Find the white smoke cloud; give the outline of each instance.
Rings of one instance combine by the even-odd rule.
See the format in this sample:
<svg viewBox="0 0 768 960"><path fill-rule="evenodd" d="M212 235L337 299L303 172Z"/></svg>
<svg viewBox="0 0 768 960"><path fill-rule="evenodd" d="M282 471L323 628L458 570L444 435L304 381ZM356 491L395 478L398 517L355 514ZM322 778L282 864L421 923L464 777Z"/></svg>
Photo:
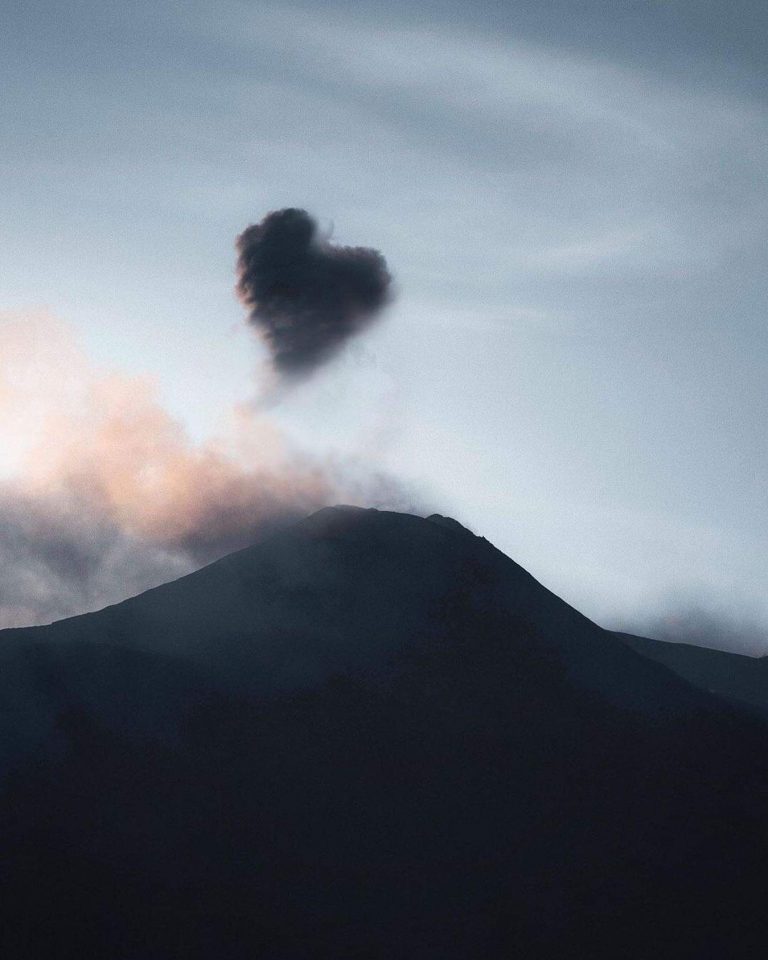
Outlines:
<svg viewBox="0 0 768 960"><path fill-rule="evenodd" d="M105 372L91 363L65 325L46 314L6 316L0 322L0 476L0 627L38 623L104 606L249 544L284 521L337 501L408 508L411 504L399 485L385 477L373 477L357 464L318 461L293 448L267 415L245 404L233 410L222 433L197 444L162 406L152 379Z"/></svg>

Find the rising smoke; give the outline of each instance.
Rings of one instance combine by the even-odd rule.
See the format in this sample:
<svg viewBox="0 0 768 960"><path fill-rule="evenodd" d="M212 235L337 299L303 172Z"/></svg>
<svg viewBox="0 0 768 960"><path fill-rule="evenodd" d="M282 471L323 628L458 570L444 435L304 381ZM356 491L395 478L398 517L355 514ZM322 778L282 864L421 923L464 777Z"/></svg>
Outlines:
<svg viewBox="0 0 768 960"><path fill-rule="evenodd" d="M316 222L303 210L289 208L270 213L260 223L248 227L237 240L238 260L238 294L249 311L249 320L262 336L271 352L276 371L283 376L306 376L331 357L352 337L365 328L388 301L391 281L384 258L377 251L367 248L338 246L319 236Z"/></svg>
<svg viewBox="0 0 768 960"><path fill-rule="evenodd" d="M0 436L21 440L17 450L8 445L0 458L7 475L0 485L0 627L38 623L100 607L182 574L260 538L283 523L336 501L415 510L413 498L389 477L373 475L359 463L320 461L294 449L269 417L244 406L231 412L228 427L203 443L195 443L161 405L151 379L107 374L90 363L64 325L44 315L0 319Z"/></svg>

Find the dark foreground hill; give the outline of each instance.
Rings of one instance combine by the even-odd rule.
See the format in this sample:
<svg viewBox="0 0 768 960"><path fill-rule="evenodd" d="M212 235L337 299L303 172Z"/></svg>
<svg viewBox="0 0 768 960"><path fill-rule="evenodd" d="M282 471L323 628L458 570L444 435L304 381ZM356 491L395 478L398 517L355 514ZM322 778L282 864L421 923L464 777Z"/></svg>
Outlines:
<svg viewBox="0 0 768 960"><path fill-rule="evenodd" d="M693 685L727 699L752 712L768 722L768 656L756 657L683 643L669 643L623 633L616 633L619 639L644 656L663 664Z"/></svg>
<svg viewBox="0 0 768 960"><path fill-rule="evenodd" d="M763 898L768 875L768 738L761 725L641 655L567 606L491 545L450 521L335 507L192 575L105 610L47 627L0 632L0 742L4 779L0 810L0 956L11 958L282 958L748 957L761 955L768 941Z"/></svg>

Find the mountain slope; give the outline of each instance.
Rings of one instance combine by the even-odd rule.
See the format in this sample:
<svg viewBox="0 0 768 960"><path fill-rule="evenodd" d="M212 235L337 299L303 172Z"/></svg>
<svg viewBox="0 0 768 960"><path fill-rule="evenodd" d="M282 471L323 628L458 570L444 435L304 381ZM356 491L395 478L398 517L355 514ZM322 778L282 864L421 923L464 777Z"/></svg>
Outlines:
<svg viewBox="0 0 768 960"><path fill-rule="evenodd" d="M617 638L645 657L662 664L695 686L748 708L768 720L768 657L755 657L682 643L665 642L623 633L616 633Z"/></svg>
<svg viewBox="0 0 768 960"><path fill-rule="evenodd" d="M1 632L0 735L7 746L5 783L0 803L0 952L3 957L228 958L476 958L605 956L690 958L758 956L768 939L761 894L768 877L766 734L723 702L636 653L558 599L490 545L449 520L339 508L322 511L263 543L123 604L47 627Z"/></svg>
<svg viewBox="0 0 768 960"><path fill-rule="evenodd" d="M396 651L425 633L441 610L460 593L470 593L480 618L486 610L533 626L543 648L557 653L576 682L639 709L678 711L697 698L666 672L615 643L613 637L563 602L490 544L453 522L351 507L325 508L268 540L227 557L195 573L98 612L41 627L0 632L4 643L61 643L85 639L149 653L180 657L205 668L227 685L236 684L261 693L301 688L338 672L368 674L381 670Z"/></svg>

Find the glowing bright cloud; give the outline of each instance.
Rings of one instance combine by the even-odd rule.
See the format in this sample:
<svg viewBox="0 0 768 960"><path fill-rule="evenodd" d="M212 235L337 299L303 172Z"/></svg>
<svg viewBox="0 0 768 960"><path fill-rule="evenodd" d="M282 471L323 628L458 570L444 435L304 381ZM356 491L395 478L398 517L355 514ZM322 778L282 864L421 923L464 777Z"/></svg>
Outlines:
<svg viewBox="0 0 768 960"><path fill-rule="evenodd" d="M227 430L197 445L162 406L152 379L105 372L92 365L65 326L47 315L6 317L0 325L0 429L8 440L5 467L9 475L0 488L0 551L4 572L0 602L0 626L70 614L116 600L253 542L276 524L339 500L408 505L398 487L385 478L370 478L350 465L316 461L291 447L268 417L242 404L231 412Z"/></svg>

